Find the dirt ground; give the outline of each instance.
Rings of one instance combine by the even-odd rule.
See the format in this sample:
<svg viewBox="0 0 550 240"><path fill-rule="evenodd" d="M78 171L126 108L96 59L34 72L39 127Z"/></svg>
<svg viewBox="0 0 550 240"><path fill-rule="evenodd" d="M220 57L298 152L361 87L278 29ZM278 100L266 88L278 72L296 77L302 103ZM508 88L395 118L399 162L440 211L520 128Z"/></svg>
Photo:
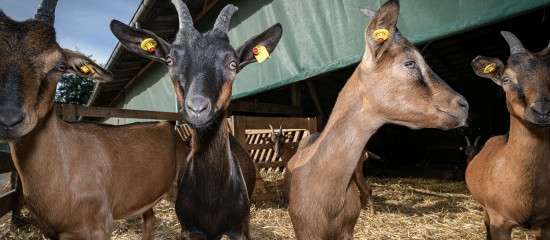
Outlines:
<svg viewBox="0 0 550 240"><path fill-rule="evenodd" d="M377 215L371 217L367 208L363 209L355 229L355 239L482 239L486 238L482 218L482 209L469 195L464 182L419 179L415 178L391 178L383 179L373 178L369 181L373 191ZM253 205L251 213L251 234L253 239L295 239L286 204L274 202L265 202ZM177 239L180 230L178 222L173 209L173 203L164 200L155 207L157 219L154 233L154 239ZM10 228L9 220L10 214L0 219L0 239L44 239L37 229L32 226L21 228ZM140 239L141 229L140 219L118 220L112 236L113 239ZM515 229L513 239L534 239L534 235L528 231L520 229Z"/></svg>

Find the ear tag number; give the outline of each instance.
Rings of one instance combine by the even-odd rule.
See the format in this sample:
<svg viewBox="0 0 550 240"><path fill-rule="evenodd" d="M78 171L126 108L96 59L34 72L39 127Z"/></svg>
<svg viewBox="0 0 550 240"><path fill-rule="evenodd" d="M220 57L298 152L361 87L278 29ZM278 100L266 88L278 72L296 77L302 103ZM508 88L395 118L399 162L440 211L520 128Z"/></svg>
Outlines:
<svg viewBox="0 0 550 240"><path fill-rule="evenodd" d="M373 37L377 42L381 43L388 39L389 37L389 31L386 29L376 29L373 33Z"/></svg>
<svg viewBox="0 0 550 240"><path fill-rule="evenodd" d="M157 41L152 38L147 38L143 40L140 45L142 50L145 51L149 51L147 52L151 53L155 52L157 44Z"/></svg>
<svg viewBox="0 0 550 240"><path fill-rule="evenodd" d="M483 71L485 74L492 73L496 72L496 65L495 63L491 63L487 65L486 65L483 70Z"/></svg>
<svg viewBox="0 0 550 240"><path fill-rule="evenodd" d="M255 57L259 64L260 63L261 63L267 59L271 58L270 57L270 55L268 51L265 47L266 46L258 45L257 46L252 49L254 50L252 50Z"/></svg>
<svg viewBox="0 0 550 240"><path fill-rule="evenodd" d="M84 73L85 74L93 74L96 72L93 69L88 66L89 65L83 64L85 65L80 66L80 72Z"/></svg>

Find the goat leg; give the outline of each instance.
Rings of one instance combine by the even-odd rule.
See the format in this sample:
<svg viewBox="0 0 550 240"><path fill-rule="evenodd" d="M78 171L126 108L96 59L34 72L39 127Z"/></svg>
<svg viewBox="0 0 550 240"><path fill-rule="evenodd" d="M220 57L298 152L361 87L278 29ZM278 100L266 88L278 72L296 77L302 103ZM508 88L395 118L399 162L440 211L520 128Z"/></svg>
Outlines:
<svg viewBox="0 0 550 240"><path fill-rule="evenodd" d="M359 161L354 174L354 179L359 189L360 193L361 207L364 207L368 200L369 209L370 207L370 212L372 216L375 215L374 202L373 203L372 191L365 179L363 173L362 174L363 161Z"/></svg>
<svg viewBox="0 0 550 240"><path fill-rule="evenodd" d="M142 240L147 240L151 239L151 237L154 227L156 220L153 209L151 208L150 208L142 214L142 231L143 229L142 236Z"/></svg>

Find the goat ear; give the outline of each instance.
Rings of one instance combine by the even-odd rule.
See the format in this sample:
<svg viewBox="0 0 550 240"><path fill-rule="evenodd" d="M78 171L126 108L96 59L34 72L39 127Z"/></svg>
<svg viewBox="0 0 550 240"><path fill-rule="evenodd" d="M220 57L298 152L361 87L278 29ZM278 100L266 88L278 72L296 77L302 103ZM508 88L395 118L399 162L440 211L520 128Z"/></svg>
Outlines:
<svg viewBox="0 0 550 240"><path fill-rule="evenodd" d="M68 65L66 68L65 73L71 73L101 82L111 82L114 78L111 72L103 68L96 63L92 60L83 54L78 52L67 49L63 49L63 52Z"/></svg>
<svg viewBox="0 0 550 240"><path fill-rule="evenodd" d="M486 57L482 56L478 56L472 60L471 65L476 75L484 78L488 78L492 80L500 86L502 85L501 81L501 77L505 67L502 61L496 58Z"/></svg>
<svg viewBox="0 0 550 240"><path fill-rule="evenodd" d="M366 46L365 55L374 63L378 62L384 54L387 48L391 45L394 40L399 40L399 37L396 37L396 25L400 8L398 0L389 0L372 16L365 30L365 38ZM368 11L364 9L359 10L368 17L371 17L373 11ZM382 35L375 35L380 34Z"/></svg>
<svg viewBox="0 0 550 240"><path fill-rule="evenodd" d="M282 26L279 22L275 24L260 34L253 37L248 40L236 50L237 55L239 59L239 70L240 70L250 63L257 62L253 52L253 48L259 45L264 46L269 53L273 52L282 36L283 32Z"/></svg>
<svg viewBox="0 0 550 240"><path fill-rule="evenodd" d="M166 64L166 58L170 50L171 45L158 36L152 32L144 29L136 29L125 24L117 20L112 20L110 24L111 31L124 47L126 49L131 52L143 57L153 60L161 62ZM155 43L154 50L150 51L147 48L144 50L141 45L147 39L153 39Z"/></svg>
<svg viewBox="0 0 550 240"><path fill-rule="evenodd" d="M286 134L285 137L288 139L293 139L293 135L289 133L290 134Z"/></svg>

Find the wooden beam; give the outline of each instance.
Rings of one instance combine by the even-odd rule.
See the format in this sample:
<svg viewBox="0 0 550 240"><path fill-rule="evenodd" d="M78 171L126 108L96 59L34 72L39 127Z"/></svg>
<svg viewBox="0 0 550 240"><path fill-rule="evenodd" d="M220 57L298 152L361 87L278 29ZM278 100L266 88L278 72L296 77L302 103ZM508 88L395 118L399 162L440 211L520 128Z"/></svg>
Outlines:
<svg viewBox="0 0 550 240"><path fill-rule="evenodd" d="M291 106L287 105L275 104L254 102L240 101L232 101L229 108L229 112L237 112L260 113L264 113L286 115L299 116L303 115L303 109L300 107Z"/></svg>
<svg viewBox="0 0 550 240"><path fill-rule="evenodd" d="M314 86L312 82L308 79L306 82L309 92L312 101L315 107L317 115L318 115L318 122L317 127L319 131L322 131L325 117L325 115L317 95L317 93Z"/></svg>
<svg viewBox="0 0 550 240"><path fill-rule="evenodd" d="M66 113L73 114L72 112L73 110L76 117L84 116L82 117L91 117L112 118L110 117L127 118L150 119L173 121L182 120L182 115L177 113L167 112L148 111L138 110L119 109L98 107L90 107L71 105L56 105L55 109L57 114L62 115ZM70 109L72 110L65 110Z"/></svg>
<svg viewBox="0 0 550 240"><path fill-rule="evenodd" d="M311 125L317 120L314 118L299 118L291 117L293 118L285 117L259 117L247 116L245 119L245 125L247 130L256 129L268 129L269 125L274 125L279 126L279 124L283 123L285 129L310 129Z"/></svg>

